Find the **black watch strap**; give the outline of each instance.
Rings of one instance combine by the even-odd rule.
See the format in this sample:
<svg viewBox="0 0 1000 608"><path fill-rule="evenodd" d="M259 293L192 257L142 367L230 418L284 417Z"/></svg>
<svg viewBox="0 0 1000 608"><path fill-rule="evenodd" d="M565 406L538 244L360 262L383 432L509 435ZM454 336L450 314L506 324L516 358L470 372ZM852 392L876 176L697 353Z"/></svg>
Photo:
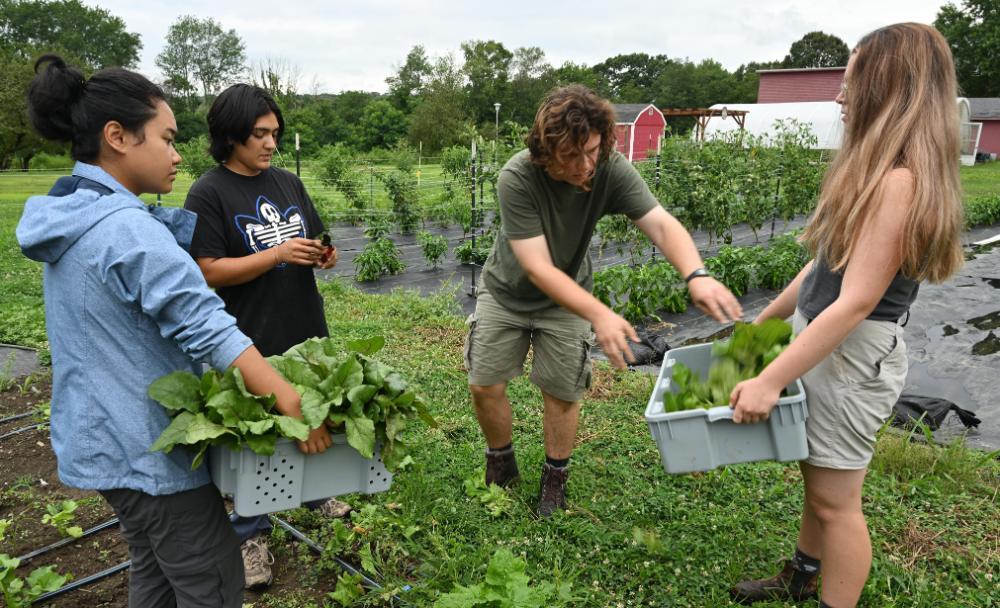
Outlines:
<svg viewBox="0 0 1000 608"><path fill-rule="evenodd" d="M702 267L694 270L685 278L685 282L689 283L693 279L701 277L711 277L710 273L704 268Z"/></svg>

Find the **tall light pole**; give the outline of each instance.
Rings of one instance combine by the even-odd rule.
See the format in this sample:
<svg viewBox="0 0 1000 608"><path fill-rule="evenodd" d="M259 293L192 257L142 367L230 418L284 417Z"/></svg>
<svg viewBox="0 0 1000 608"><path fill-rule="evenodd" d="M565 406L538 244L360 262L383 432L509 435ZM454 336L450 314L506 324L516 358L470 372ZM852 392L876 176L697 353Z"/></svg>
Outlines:
<svg viewBox="0 0 1000 608"><path fill-rule="evenodd" d="M498 102L494 102L495 112L495 131L494 154L494 165L498 164L497 163L497 151L499 135L499 111L502 104Z"/></svg>

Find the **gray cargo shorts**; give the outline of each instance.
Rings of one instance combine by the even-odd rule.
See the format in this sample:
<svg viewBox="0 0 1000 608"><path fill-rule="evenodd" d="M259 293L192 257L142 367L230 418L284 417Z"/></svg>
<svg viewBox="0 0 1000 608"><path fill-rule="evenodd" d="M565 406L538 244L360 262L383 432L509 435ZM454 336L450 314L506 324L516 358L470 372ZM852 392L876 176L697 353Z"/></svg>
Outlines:
<svg viewBox="0 0 1000 608"><path fill-rule="evenodd" d="M523 372L523 365L530 346L533 351L533 363L530 380L544 392L563 401L577 403L590 386L592 369L590 351L595 342L590 322L558 305L537 312L523 313L512 311L499 304L487 291L479 289L476 310L468 319L469 332L465 344L465 364L469 374L469 385L488 386L508 382Z"/></svg>
<svg viewBox="0 0 1000 608"><path fill-rule="evenodd" d="M867 468L873 455L876 434L892 413L892 409L903 389L908 367L902 327L896 322L864 320L833 352L801 378L806 392L809 414L806 424L809 457L804 461L811 465L831 469L858 470ZM797 309L792 323L796 334L802 333L808 321Z"/></svg>

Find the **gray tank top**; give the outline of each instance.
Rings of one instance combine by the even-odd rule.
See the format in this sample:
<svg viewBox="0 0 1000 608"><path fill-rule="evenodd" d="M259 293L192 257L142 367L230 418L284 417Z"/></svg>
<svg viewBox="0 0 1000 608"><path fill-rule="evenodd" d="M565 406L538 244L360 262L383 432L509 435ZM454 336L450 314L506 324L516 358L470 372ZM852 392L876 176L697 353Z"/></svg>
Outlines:
<svg viewBox="0 0 1000 608"><path fill-rule="evenodd" d="M818 257L810 272L804 279L799 290L797 305L807 319L813 320L839 297L843 276L842 272L834 272ZM907 312L917 296L919 286L918 282L905 277L900 273L896 274L879 303L867 319L881 321L897 321Z"/></svg>

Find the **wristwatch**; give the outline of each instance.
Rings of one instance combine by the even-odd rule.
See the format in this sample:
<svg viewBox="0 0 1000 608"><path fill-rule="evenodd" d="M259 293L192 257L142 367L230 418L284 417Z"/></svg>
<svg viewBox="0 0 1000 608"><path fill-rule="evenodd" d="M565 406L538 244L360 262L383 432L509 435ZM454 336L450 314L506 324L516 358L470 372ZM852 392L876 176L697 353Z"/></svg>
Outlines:
<svg viewBox="0 0 1000 608"><path fill-rule="evenodd" d="M685 282L688 283L692 280L699 277L711 277L710 273L703 267L694 270L685 278Z"/></svg>

